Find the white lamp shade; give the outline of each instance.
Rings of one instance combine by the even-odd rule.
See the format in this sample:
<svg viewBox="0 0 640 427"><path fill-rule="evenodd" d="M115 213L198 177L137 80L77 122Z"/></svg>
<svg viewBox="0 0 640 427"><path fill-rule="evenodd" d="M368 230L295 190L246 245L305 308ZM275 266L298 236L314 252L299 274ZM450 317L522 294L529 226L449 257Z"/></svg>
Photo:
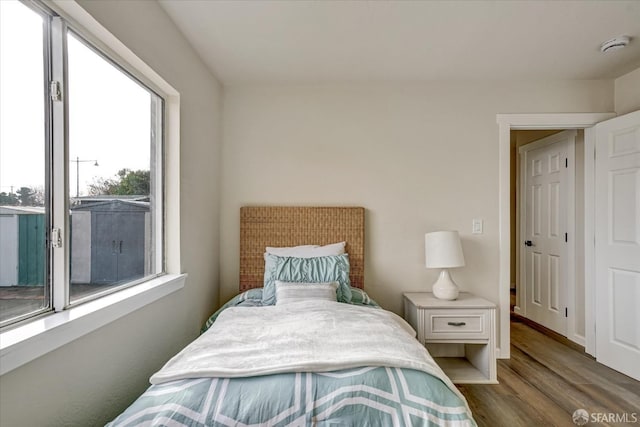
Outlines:
<svg viewBox="0 0 640 427"><path fill-rule="evenodd" d="M425 234L425 246L426 268L454 268L464 266L465 262L459 235L457 231L438 231Z"/></svg>

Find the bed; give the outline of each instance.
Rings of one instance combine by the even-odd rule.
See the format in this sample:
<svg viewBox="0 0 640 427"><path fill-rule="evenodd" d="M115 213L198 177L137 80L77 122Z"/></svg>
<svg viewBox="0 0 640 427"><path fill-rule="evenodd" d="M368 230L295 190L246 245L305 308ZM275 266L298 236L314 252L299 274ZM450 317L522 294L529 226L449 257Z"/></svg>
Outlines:
<svg viewBox="0 0 640 427"><path fill-rule="evenodd" d="M464 398L415 338L415 331L400 317L379 307L364 291L364 208L266 207L242 207L240 214L240 268L239 293L213 314L204 325L201 335L152 376L148 390L111 423L109 427L146 425L179 426L472 426L476 425Z"/></svg>

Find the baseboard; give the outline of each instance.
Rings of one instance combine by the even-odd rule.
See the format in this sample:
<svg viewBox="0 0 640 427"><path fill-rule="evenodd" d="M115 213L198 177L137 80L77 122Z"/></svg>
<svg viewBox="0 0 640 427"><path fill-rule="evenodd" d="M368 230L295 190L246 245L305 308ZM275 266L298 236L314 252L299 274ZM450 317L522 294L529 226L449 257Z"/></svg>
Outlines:
<svg viewBox="0 0 640 427"><path fill-rule="evenodd" d="M579 345L585 347L585 337L581 335L577 334L573 334L572 338L570 339ZM586 353L586 350L585 351Z"/></svg>
<svg viewBox="0 0 640 427"><path fill-rule="evenodd" d="M525 324L530 327L563 344L577 351L588 355L585 351L585 347L552 330L531 320L516 313L511 312L511 321L518 322Z"/></svg>

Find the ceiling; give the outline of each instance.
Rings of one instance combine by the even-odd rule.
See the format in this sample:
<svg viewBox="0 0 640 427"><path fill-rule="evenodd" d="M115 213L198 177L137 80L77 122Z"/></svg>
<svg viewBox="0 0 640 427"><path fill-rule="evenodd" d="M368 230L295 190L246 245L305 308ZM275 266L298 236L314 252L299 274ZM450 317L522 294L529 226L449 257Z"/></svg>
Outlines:
<svg viewBox="0 0 640 427"><path fill-rule="evenodd" d="M440 81L448 80L537 79L605 79L614 78L640 67L640 0L544 1L349 1L179 0L158 0L213 72L224 85L286 83L301 84ZM601 43L622 34L633 38L627 48L602 54L599 49Z"/></svg>

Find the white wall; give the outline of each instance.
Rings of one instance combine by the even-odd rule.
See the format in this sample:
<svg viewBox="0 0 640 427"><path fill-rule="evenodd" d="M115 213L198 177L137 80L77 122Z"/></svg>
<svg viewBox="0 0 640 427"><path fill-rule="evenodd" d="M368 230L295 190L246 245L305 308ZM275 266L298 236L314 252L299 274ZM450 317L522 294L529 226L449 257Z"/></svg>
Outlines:
<svg viewBox="0 0 640 427"><path fill-rule="evenodd" d="M424 232L442 229L460 230L467 266L452 273L460 287L498 303L498 138L497 113L551 112L600 112L613 110L613 81L556 81L552 82L472 82L459 84L435 83L422 85L297 87L233 87L225 89L221 232L221 303L238 293L239 208L244 205L356 205L366 207L366 256L365 289L386 308L401 313L401 292L429 290L438 273L424 268ZM471 235L472 218L484 219L484 235Z"/></svg>
<svg viewBox="0 0 640 427"><path fill-rule="evenodd" d="M640 109L640 68L637 69L618 78L614 81L615 89L615 112L619 115L638 110Z"/></svg>
<svg viewBox="0 0 640 427"><path fill-rule="evenodd" d="M24 426L90 426L103 425L130 404L148 385L148 377L189 341L197 336L200 326L218 303L219 235L219 180L221 133L221 87L157 3L148 1L107 2L81 1L82 6L159 74L181 94L181 256L183 268L189 275L184 289L2 376L0 380L0 423L3 427Z"/></svg>

